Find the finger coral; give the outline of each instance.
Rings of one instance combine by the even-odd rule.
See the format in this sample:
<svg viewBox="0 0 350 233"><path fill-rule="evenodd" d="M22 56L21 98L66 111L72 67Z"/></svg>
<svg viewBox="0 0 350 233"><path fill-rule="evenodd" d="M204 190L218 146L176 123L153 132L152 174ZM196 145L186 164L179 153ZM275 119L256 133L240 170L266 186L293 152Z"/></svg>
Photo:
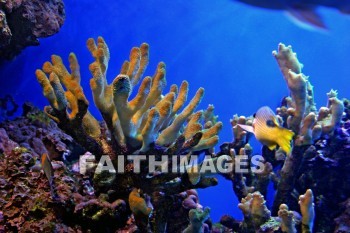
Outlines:
<svg viewBox="0 0 350 233"><path fill-rule="evenodd" d="M179 88L174 84L168 93L164 95L162 93L166 85L165 72L165 64L160 62L153 77L148 76L141 80L143 75L148 63L149 46L144 44L131 50L130 61L126 61L121 69L121 73L114 79L112 83L108 84L106 75L110 56L108 47L103 38L99 37L96 43L93 39L89 39L87 43L88 48L95 60L90 66L90 70L93 76L90 83L93 94L94 102L98 108L111 134L111 140L116 142L117 146L131 152L136 150L147 151L151 143L155 142L161 146L170 146L184 131L185 139L189 139L197 133L202 132L201 140L191 150L196 151L213 147L218 141L218 133L223 125L219 121L207 128L203 128L201 112L194 114L195 109L199 104L204 94L204 89L200 88L189 104L185 106L188 93L188 84L185 80ZM75 55L71 52L69 59L71 72L69 73L59 56L52 55L52 62L46 62L41 70L36 71L37 78L43 89L43 93L50 103L50 107L45 108L45 112L64 129L85 146L89 146L93 142L94 148L103 148L107 144L101 137L101 130L96 120L87 110L89 103L84 94L80 84L81 80L78 61ZM133 90L140 81L142 82L134 99L129 100ZM189 124L185 124L189 119ZM179 112L184 107L183 111Z"/></svg>
<svg viewBox="0 0 350 233"><path fill-rule="evenodd" d="M141 162L141 173L133 173L137 165L126 156L133 154L135 159L139 155L156 155L155 161L161 162L165 155L186 155L189 160L192 154L212 149L218 142L218 134L222 127L222 123L217 121L217 117L213 112L214 108L211 104L206 111L195 111L204 96L204 88L199 88L193 98L186 104L188 97L189 85L187 81L183 81L180 86L172 85L168 93L163 93L166 86L166 71L164 62L159 63L153 76L144 76L149 60L149 46L145 42L139 47L132 48L129 59L121 67L120 72L112 82L108 82L107 73L110 57L110 53L107 45L103 38L99 37L96 41L91 38L87 41L87 47L95 60L89 66L92 76L90 82L94 103L100 112L104 121L100 123L88 110L89 103L82 88L78 59L72 52L69 56L69 71L59 56L53 54L51 61L45 62L42 68L36 71L36 76L50 105L44 108L45 113L65 132L73 137L78 143L95 156L96 163L102 155L108 155L112 164L116 167L123 167L126 172L121 174L109 173L94 174L94 185L97 192L114 192L114 196L125 199L129 197L128 202L138 227L145 230L149 228L150 211L145 209L145 200L136 190L150 196L154 205L153 217L157 220L152 222L154 230L161 231L168 221L163 212L166 208L168 196L178 194L188 189L209 187L217 184L216 178L177 171L170 173L157 173L150 176L148 166ZM138 92L133 93L138 86ZM181 163L179 158L175 163ZM169 168L173 163L168 163Z"/></svg>
<svg viewBox="0 0 350 233"><path fill-rule="evenodd" d="M264 145L260 156L256 160L249 149L249 129L256 130L259 116L249 117L235 115L231 121L234 138L233 142L221 145L218 155L229 154L234 158L245 156L244 168L254 167L243 172L235 166L234 171L228 174L221 174L232 183L233 189L240 202L239 206L244 216L243 223L237 232L267 232L281 230L285 232L333 232L336 223L334 219L342 213L336 206L340 206L350 194L347 184L349 181L347 169L349 156L349 135L348 101L338 99L338 92L332 89L327 95L328 99L326 106L320 107L318 111L314 100L313 87L310 82L310 78L302 72L303 66L299 61L291 46L280 43L277 50L272 53L276 60L289 90L290 96L283 98L281 105L276 110L277 115L272 125L269 119L262 123L270 127L282 126L295 133L290 143L292 150L287 155L281 147L272 150L264 141L260 140ZM268 187L271 181L274 187L274 198L271 202L271 216L260 213L267 213L264 198L267 198L269 192ZM252 214L255 210L260 210L259 214ZM299 219L297 212L302 213ZM258 218L265 215L266 219ZM253 203L261 203L254 206Z"/></svg>

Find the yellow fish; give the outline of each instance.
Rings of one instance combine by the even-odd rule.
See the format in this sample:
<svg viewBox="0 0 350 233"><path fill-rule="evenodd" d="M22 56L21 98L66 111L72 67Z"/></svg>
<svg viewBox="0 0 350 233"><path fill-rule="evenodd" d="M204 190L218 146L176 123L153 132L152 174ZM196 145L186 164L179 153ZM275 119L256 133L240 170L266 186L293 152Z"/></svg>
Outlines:
<svg viewBox="0 0 350 233"><path fill-rule="evenodd" d="M281 147L283 151L290 155L291 149L291 141L295 133L287 129L280 126L277 118L273 111L269 107L265 106L259 109L255 115L255 118L252 126L237 124L244 130L253 133L258 141L267 146L270 150L274 150L277 145Z"/></svg>

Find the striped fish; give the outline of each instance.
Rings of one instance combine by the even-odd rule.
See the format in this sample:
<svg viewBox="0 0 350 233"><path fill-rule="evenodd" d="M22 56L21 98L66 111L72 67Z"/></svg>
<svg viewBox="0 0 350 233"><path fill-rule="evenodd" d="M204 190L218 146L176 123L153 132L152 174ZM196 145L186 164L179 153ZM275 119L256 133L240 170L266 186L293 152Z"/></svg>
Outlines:
<svg viewBox="0 0 350 233"><path fill-rule="evenodd" d="M274 150L277 145L281 147L283 151L290 155L291 149L291 141L295 133L287 129L280 126L277 118L273 111L269 107L265 106L259 109L255 115L255 118L252 126L238 124L238 126L247 131L253 133L258 141L267 146L270 150Z"/></svg>
<svg viewBox="0 0 350 233"><path fill-rule="evenodd" d="M50 188L52 197L55 198L57 197L54 188L54 170L49 157L46 153L43 153L41 159L41 166L44 172L44 173L49 181Z"/></svg>

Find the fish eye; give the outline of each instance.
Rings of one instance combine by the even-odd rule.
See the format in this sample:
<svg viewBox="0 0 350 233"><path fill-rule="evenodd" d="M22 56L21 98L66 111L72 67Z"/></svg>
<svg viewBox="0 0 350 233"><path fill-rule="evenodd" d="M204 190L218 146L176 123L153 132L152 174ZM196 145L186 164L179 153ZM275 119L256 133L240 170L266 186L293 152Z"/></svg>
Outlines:
<svg viewBox="0 0 350 233"><path fill-rule="evenodd" d="M273 120L267 120L266 123L267 126L270 127L275 127L276 126Z"/></svg>

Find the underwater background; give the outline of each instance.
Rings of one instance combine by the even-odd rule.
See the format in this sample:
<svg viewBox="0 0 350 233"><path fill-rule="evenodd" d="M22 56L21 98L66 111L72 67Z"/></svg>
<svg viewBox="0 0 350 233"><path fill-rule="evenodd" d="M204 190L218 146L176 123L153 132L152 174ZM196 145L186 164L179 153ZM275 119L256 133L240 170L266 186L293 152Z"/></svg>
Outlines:
<svg viewBox="0 0 350 233"><path fill-rule="evenodd" d="M29 101L42 108L47 102L35 77L35 71L54 54L67 58L70 52L74 52L79 59L83 86L88 99L93 102L88 81L91 77L88 67L93 59L86 47L86 40L91 37L103 36L109 46L111 58L107 76L109 81L113 80L123 62L129 55L130 48L146 41L150 46L150 63L145 75L151 75L159 61L165 61L167 68L167 82L179 84L185 79L190 82L190 97L200 87L205 87L205 95L199 108L206 108L208 104L214 104L216 113L224 124L219 144L232 140L232 132L229 120L233 114L244 115L251 115L260 107L266 105L274 109L279 105L281 99L288 94L288 89L271 51L276 49L279 42L292 45L294 50L298 52L298 57L305 66L303 71L310 79L314 86L315 101L320 106L327 103L326 93L332 88L338 90L340 98L349 96L350 60L350 18L333 10L322 8L318 9L329 28L327 32L303 29L291 22L282 11L273 11L252 7L228 0L206 1L201 0L185 1L154 1L86 0L82 1L65 1L66 20L59 33L51 37L40 40L40 46L28 47L12 61L7 62L3 61L0 66L0 96L11 94L18 103ZM232 190L232 184L219 176L219 185L211 188L199 190L201 205L211 207L210 217L216 222L225 212L241 219L241 214L237 207L238 201ZM98 110L91 103L90 110L94 116L100 117ZM253 144L255 153L260 153L261 145L257 142Z"/></svg>

